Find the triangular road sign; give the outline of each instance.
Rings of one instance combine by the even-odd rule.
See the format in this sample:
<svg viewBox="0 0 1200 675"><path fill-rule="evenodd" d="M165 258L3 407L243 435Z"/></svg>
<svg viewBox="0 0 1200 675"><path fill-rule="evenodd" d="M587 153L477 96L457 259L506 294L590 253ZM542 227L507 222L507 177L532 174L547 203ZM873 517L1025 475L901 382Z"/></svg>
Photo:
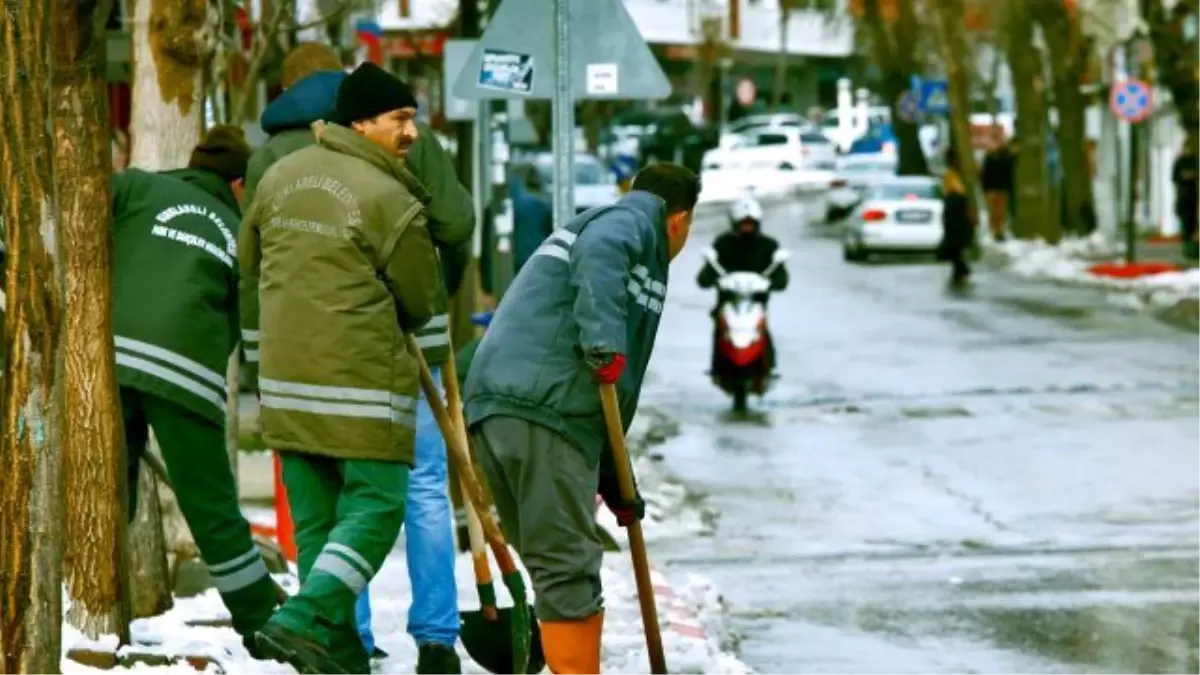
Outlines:
<svg viewBox="0 0 1200 675"><path fill-rule="evenodd" d="M656 59L620 0L502 0L478 44L459 73L446 73L455 78L454 95L464 99L553 98L555 73L554 2L570 2L571 79L576 99L664 99L671 93L671 86Z"/></svg>

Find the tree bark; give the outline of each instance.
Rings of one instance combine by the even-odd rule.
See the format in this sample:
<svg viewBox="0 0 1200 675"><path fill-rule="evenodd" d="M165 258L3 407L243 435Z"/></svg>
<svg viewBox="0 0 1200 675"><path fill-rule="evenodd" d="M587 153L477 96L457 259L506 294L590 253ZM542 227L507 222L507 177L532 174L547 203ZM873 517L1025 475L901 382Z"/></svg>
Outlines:
<svg viewBox="0 0 1200 675"><path fill-rule="evenodd" d="M51 120L49 63L52 19L49 0L29 0L6 4L5 20L0 22L0 51L4 56L0 71L0 177L0 215L7 237L5 372L0 387L2 433L0 442L0 672L59 672L61 654L62 512L61 429L62 361L59 353L63 300L56 241L59 236L53 165L53 137L46 132Z"/></svg>
<svg viewBox="0 0 1200 675"><path fill-rule="evenodd" d="M219 12L206 0L130 0L134 70L130 129L131 141L131 166L152 171L175 169L185 167L192 151L200 139L203 125L203 75L208 60L215 48ZM158 500L157 481L142 479L139 500L143 505L129 531L129 541L138 543L131 552L130 585L135 592L133 612L135 616L146 616L145 612L171 606L170 561L157 551L167 549L162 528L165 522L172 539L178 540L188 529L177 509L163 509ZM195 546L189 540L178 555L190 555Z"/></svg>
<svg viewBox="0 0 1200 675"><path fill-rule="evenodd" d="M970 53L966 44L962 17L964 12L962 0L934 0L925 7L932 12L939 49L947 74L950 103L950 121L954 141L953 145L954 159L967 190L967 197L973 214L979 214L979 178L973 150L970 120L971 108Z"/></svg>
<svg viewBox="0 0 1200 675"><path fill-rule="evenodd" d="M1033 46L1033 22L1027 4L1036 0L1008 0L1006 26L1008 60L1013 82L1030 84L1015 87L1016 111L1016 131L1020 144L1017 159L1015 188L1016 216L1012 228L1015 236L1019 238L1040 237L1050 243L1057 243L1061 238L1062 227L1060 221L1053 212L1048 175L1046 106L1044 100L1044 83L1041 53Z"/></svg>
<svg viewBox="0 0 1200 675"><path fill-rule="evenodd" d="M901 96L910 88L911 76L918 71L913 47L918 37L918 27L913 8L913 0L897 0L898 14L893 21L881 11L880 0L864 0L864 18L870 30L872 55L882 74L881 88L891 111L892 127L897 141L897 174L902 175L926 175L930 171L920 143L918 124L904 120L899 113L898 106Z"/></svg>
<svg viewBox="0 0 1200 675"><path fill-rule="evenodd" d="M130 607L132 618L145 618L161 614L172 608L173 601L170 589L169 571L158 490L158 482L148 464L142 461L138 479L138 502L135 518L131 526L128 540Z"/></svg>
<svg viewBox="0 0 1200 675"><path fill-rule="evenodd" d="M132 166L153 171L181 168L185 166L193 148L200 141L203 122L203 66L214 48L217 14L206 0L130 0L132 20L133 69L132 106L130 128Z"/></svg>
<svg viewBox="0 0 1200 675"><path fill-rule="evenodd" d="M1063 174L1063 188L1059 198L1063 204L1063 225L1066 231L1080 235L1089 235L1095 226L1094 199L1086 145L1086 97L1079 91L1079 85L1087 70L1088 56L1078 22L1078 15L1070 12L1062 3L1036 3L1035 18L1041 26L1048 48L1053 76L1053 88L1058 117L1056 137Z"/></svg>
<svg viewBox="0 0 1200 675"><path fill-rule="evenodd" d="M1160 83L1168 88L1182 129L1190 142L1195 143L1200 132L1200 66L1197 61L1200 57L1194 39L1190 43L1185 37L1185 24L1188 16L1200 12L1200 3L1196 0L1178 0L1169 10L1163 0L1139 0L1139 12L1149 26L1154 47L1154 60Z"/></svg>
<svg viewBox="0 0 1200 675"><path fill-rule="evenodd" d="M54 161L62 231L58 252L64 267L66 303L62 338L64 347L64 409L72 412L63 423L63 464L67 483L64 566L70 607L67 617L70 624L92 639L117 634L122 645L128 642L128 613L122 568L125 532L125 448L116 377L111 318L113 297L110 199L111 156L108 131L104 25L112 1L91 5L70 0L55 0L53 107L55 150Z"/></svg>

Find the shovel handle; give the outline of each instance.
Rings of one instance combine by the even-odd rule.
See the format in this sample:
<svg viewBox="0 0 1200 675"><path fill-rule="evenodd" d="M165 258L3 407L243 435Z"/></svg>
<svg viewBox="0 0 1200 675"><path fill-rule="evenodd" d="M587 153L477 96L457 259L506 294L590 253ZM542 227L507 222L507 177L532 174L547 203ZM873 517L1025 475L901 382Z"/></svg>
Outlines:
<svg viewBox="0 0 1200 675"><path fill-rule="evenodd" d="M481 610L488 620L495 621L498 615L494 600L494 593L490 592L492 578L482 526L471 499L466 499L464 503L470 547L476 584L481 590L481 605ZM443 367L442 372L443 387L446 392L446 401L459 443L466 447L468 441L456 366L451 347L451 356ZM459 482L462 492L466 495L468 488L465 480L460 478Z"/></svg>
<svg viewBox="0 0 1200 675"><path fill-rule="evenodd" d="M469 460L469 451L456 432L445 404L438 391L430 370L412 335L405 335L409 350L418 362L421 386L447 446L448 456L460 478L466 500L471 502L481 523L484 535L492 550L502 574L509 574L517 569L503 534L492 515L490 506Z"/></svg>
<svg viewBox="0 0 1200 675"><path fill-rule="evenodd" d="M635 520L627 529L649 659L652 673L656 675L668 673L666 665L647 553L640 521ZM601 384L599 389L609 442L611 447L622 497L629 503L636 499L636 490L628 455L615 384Z"/></svg>

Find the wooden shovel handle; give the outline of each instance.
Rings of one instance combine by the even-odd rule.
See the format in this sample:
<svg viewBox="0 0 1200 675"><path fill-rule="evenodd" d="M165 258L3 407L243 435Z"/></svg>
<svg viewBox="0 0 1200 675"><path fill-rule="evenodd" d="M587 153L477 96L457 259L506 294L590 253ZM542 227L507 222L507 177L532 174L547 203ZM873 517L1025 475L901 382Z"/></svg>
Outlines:
<svg viewBox="0 0 1200 675"><path fill-rule="evenodd" d="M468 533L476 583L480 585L492 583L491 571L487 556L486 545L481 523L472 501L468 499L463 501L466 513ZM468 442L465 421L462 410L462 402L458 384L458 377L452 347L451 356L443 367L442 372L443 388L446 392L446 401L460 445L466 446ZM465 495L468 489L464 480L459 479L460 487Z"/></svg>
<svg viewBox="0 0 1200 675"><path fill-rule="evenodd" d="M667 670L658 619L648 557L640 522L634 521L627 530L650 665L652 674L666 674ZM614 384L602 384L599 388L601 402L621 493L625 501L632 502L636 497L636 489L629 460L616 390Z"/></svg>
<svg viewBox="0 0 1200 675"><path fill-rule="evenodd" d="M502 532L492 515L490 506L469 460L469 450L460 440L426 362L412 335L406 335L409 350L418 361L421 386L447 446L449 460L453 463L462 483L465 499L471 502L481 523L485 537L491 548L502 574L507 574L517 569Z"/></svg>

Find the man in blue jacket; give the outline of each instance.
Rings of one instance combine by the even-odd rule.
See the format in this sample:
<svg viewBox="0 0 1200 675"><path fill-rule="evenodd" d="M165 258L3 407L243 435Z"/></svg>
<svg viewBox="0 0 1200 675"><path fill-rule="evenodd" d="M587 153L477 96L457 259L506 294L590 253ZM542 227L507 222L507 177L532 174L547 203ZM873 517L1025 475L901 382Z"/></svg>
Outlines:
<svg viewBox="0 0 1200 675"><path fill-rule="evenodd" d="M410 474L404 527L409 578L414 592L406 628L420 648L416 673L458 673L461 667L455 649L459 630L452 512L447 492L448 474L444 443L427 402L422 397L418 403L416 464ZM346 77L336 54L324 43L301 43L283 61L282 83L286 90L265 108L260 123L271 138L251 156L246 177L246 203L250 204L261 178L276 160L316 142L310 125L332 115L339 88ZM474 206L469 192L459 181L451 159L429 127L419 122L417 139L408 150L403 162L424 188L430 233L438 249L446 296L453 296L464 279L474 227ZM451 357L448 316L444 307L415 337L438 382L438 366ZM358 628L367 652L378 659L387 655L375 645L371 624L369 592L363 592L358 601ZM248 349L254 350L253 336L242 335Z"/></svg>
<svg viewBox="0 0 1200 675"><path fill-rule="evenodd" d="M554 673L600 673L600 642L603 619L600 572L603 549L594 520L594 501L597 491L624 527L643 517L641 498L629 504L621 497L596 383L617 385L624 428L633 418L665 301L669 261L685 246L701 181L687 168L666 163L648 166L635 177L631 192L613 205L587 211L547 238L510 287L509 300L499 306L474 356L466 386L466 413L478 460L490 484L501 523L531 574L547 664Z"/></svg>

